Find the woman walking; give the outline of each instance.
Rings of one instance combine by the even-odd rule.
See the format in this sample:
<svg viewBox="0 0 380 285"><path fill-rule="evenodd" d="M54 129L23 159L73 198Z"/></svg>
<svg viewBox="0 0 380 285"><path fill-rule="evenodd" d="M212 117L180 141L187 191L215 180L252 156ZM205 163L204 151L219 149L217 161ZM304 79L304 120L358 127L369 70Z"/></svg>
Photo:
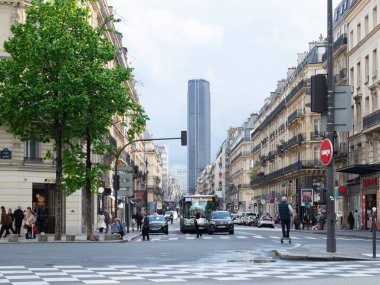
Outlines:
<svg viewBox="0 0 380 285"><path fill-rule="evenodd" d="M26 239L33 239L35 238L34 234L34 230L33 227L35 227L36 218L35 218L30 207L27 207L24 220L24 227L27 231L26 235Z"/></svg>
<svg viewBox="0 0 380 285"><path fill-rule="evenodd" d="M10 234L9 230L11 225L11 222L9 217L8 214L7 214L4 206L1 206L1 226L2 224L0 231L0 238L1 238L4 231L5 231L5 238Z"/></svg>

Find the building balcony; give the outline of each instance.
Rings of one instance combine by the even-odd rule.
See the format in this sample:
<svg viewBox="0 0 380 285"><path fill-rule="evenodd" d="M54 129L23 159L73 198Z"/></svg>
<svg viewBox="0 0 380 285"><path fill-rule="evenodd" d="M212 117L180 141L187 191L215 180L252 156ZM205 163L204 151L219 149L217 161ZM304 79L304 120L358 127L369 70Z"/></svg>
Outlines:
<svg viewBox="0 0 380 285"><path fill-rule="evenodd" d="M380 110L378 110L368 115L363 118L363 133L367 134L375 132L380 132Z"/></svg>
<svg viewBox="0 0 380 285"><path fill-rule="evenodd" d="M286 101L287 103L301 91L304 87L309 86L310 86L311 82L310 79L303 79L290 91L286 98Z"/></svg>
<svg viewBox="0 0 380 285"><path fill-rule="evenodd" d="M316 131L312 132L310 134L310 140L317 141L323 140L325 136L324 137L324 133Z"/></svg>
<svg viewBox="0 0 380 285"><path fill-rule="evenodd" d="M323 166L319 160L301 160L297 162L275 171L271 173L267 174L263 176L259 176L254 179L252 179L250 183L251 187L253 186L271 182L276 180L283 179L284 177L293 173L308 169L317 170L323 170Z"/></svg>
<svg viewBox="0 0 380 285"><path fill-rule="evenodd" d="M299 134L293 137L288 141L286 145L286 149L289 149L296 145L301 144L303 141L304 143L304 134Z"/></svg>
<svg viewBox="0 0 380 285"><path fill-rule="evenodd" d="M333 54L334 54L339 51L345 49L347 45L347 35L348 34L344 33L333 43ZM322 62L325 62L327 59L327 52L325 52L322 56Z"/></svg>
<svg viewBox="0 0 380 285"><path fill-rule="evenodd" d="M289 126L298 119L302 118L303 114L303 111L300 109L298 109L295 111L289 116L287 122L288 120L288 126Z"/></svg>
<svg viewBox="0 0 380 285"><path fill-rule="evenodd" d="M259 142L259 144L252 148L251 153L252 154L256 153L257 151L261 149L261 145Z"/></svg>

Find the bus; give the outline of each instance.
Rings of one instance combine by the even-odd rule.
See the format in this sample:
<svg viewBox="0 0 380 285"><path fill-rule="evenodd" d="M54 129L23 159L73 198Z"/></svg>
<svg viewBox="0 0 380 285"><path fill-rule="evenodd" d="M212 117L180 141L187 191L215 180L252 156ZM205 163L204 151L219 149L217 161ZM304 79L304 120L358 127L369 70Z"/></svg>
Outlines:
<svg viewBox="0 0 380 285"><path fill-rule="evenodd" d="M207 230L208 226L208 220L210 216L211 212L216 210L218 204L216 195L187 195L182 198L180 204L180 229L182 233L190 232L195 230L195 226L194 222L195 216L195 210L200 211L201 217L205 218L205 224L199 228L203 230Z"/></svg>

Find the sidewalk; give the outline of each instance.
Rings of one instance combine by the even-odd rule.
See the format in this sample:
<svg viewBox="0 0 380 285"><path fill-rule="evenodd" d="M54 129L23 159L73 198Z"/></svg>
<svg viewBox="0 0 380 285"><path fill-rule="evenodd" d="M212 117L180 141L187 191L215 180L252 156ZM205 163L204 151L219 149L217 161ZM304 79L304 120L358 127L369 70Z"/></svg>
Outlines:
<svg viewBox="0 0 380 285"><path fill-rule="evenodd" d="M380 261L380 231L376 231L377 249L376 259L372 258L372 244L371 242L373 233L369 231L357 231L342 229L336 229L336 238L340 237L351 238L364 239L369 241L365 245L365 249L361 248L353 248L351 244L341 243L337 240L336 252L334 253L327 252L327 248L326 244L297 244L296 240L293 240L291 247L276 250L276 255L282 259L295 260L333 261L360 260L366 261L373 260ZM326 230L310 231L312 230L297 230L291 229L295 236L300 232L311 234L317 234L326 235ZM284 240L284 244L288 243ZM365 256L363 250L365 250Z"/></svg>
<svg viewBox="0 0 380 285"><path fill-rule="evenodd" d="M8 237L6 238L2 237L0 240L0 244L6 244L29 243L94 243L98 242L105 243L122 243L130 241L135 239L141 236L141 232L135 231L130 231L130 233L125 234L122 240L106 240L105 238L105 234L95 234L100 236L98 241L89 241L87 240L87 236L84 234L79 235L75 235L75 241L67 241L66 238L66 234L62 234L61 239L60 241L55 241L54 238L54 234L48 234L46 235L48 239L47 241L40 241L38 240L38 236L34 239L27 239L26 240L25 235L18 238L18 242L10 242L8 241Z"/></svg>

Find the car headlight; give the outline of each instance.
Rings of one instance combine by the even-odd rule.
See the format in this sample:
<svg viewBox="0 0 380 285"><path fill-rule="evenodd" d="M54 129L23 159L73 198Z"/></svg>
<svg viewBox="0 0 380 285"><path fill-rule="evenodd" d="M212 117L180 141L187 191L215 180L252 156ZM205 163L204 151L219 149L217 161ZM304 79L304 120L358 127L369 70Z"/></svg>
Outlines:
<svg viewBox="0 0 380 285"><path fill-rule="evenodd" d="M212 225L216 225L216 222L214 221L210 221L211 226Z"/></svg>

